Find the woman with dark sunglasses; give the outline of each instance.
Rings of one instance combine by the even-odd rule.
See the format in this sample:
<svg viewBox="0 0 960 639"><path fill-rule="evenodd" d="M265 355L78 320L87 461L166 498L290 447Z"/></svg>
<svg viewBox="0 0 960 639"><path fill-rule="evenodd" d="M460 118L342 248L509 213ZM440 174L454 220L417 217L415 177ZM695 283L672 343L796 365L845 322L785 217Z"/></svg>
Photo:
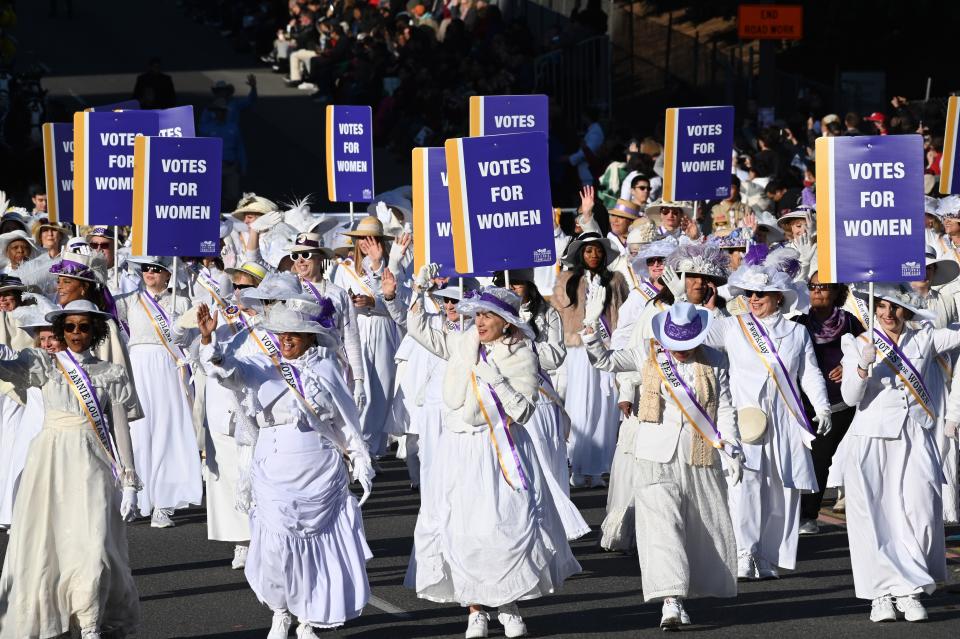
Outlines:
<svg viewBox="0 0 960 639"><path fill-rule="evenodd" d="M20 388L41 388L44 406L44 426L29 447L13 516L13 523L0 580L0 638L53 637L79 629L81 639L99 639L103 630L121 638L134 634L140 621L138 595L129 565L125 523L135 518L139 480L135 470L129 422L142 416L132 383L123 367L97 359L93 351L108 336L107 315L83 299L46 314L58 341L67 348L54 354L40 348L26 348L18 353L0 344L0 378Z"/></svg>

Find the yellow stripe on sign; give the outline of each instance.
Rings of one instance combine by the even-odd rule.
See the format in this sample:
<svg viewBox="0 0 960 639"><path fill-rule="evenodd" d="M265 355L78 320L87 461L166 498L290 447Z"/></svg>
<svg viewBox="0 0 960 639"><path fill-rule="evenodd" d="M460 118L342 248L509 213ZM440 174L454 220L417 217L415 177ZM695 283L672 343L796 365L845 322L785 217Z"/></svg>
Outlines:
<svg viewBox="0 0 960 639"><path fill-rule="evenodd" d="M951 96L948 100L943 152L941 160L941 175L939 191L942 196L952 193L954 167L956 163L958 124L958 107L960 107L960 96Z"/></svg>
<svg viewBox="0 0 960 639"><path fill-rule="evenodd" d="M483 116L483 96L471 96L469 100L469 137L478 137L483 135L483 124L482 120Z"/></svg>
<svg viewBox="0 0 960 639"><path fill-rule="evenodd" d="M458 272L470 272L470 257L469 252L471 248L468 244L468 230L469 222L468 213L465 209L466 195L463 191L463 181L461 171L461 156L462 150L461 139L453 138L445 141L445 155L448 181L451 221L451 231L454 245L455 267Z"/></svg>
<svg viewBox="0 0 960 639"><path fill-rule="evenodd" d="M148 231L149 220L147 218L147 181L149 169L149 138L142 136L137 136L134 141L134 160L132 226L132 243L131 250L133 256L143 256L147 254L145 237Z"/></svg>
<svg viewBox="0 0 960 639"><path fill-rule="evenodd" d="M45 181L47 197L47 216L49 221L54 223L58 221L59 212L57 192L57 183L55 153L56 141L54 138L54 127L53 123L44 123L42 126L42 136L44 157L45 177Z"/></svg>
<svg viewBox="0 0 960 639"><path fill-rule="evenodd" d="M334 151L333 147L334 141L334 105L328 105L326 109L326 120L325 124L326 136L326 165L328 196L329 202L337 202L334 166Z"/></svg>
<svg viewBox="0 0 960 639"><path fill-rule="evenodd" d="M816 186L816 209L818 260L818 278L821 283L834 283L834 274L832 268L832 262L833 212L831 206L832 177L830 173L832 149L831 138L821 137L815 140Z"/></svg>
<svg viewBox="0 0 960 639"><path fill-rule="evenodd" d="M88 216L85 205L87 171L86 162L86 136L88 116L86 112L79 112L74 114L74 172L73 179L74 223L78 225L86 225Z"/></svg>
<svg viewBox="0 0 960 639"><path fill-rule="evenodd" d="M429 242L427 213L426 208L428 195L426 182L428 158L428 148L413 148L412 153L413 240L414 244L414 272L418 272L421 267L428 262L428 254Z"/></svg>
<svg viewBox="0 0 960 639"><path fill-rule="evenodd" d="M665 128L664 171L663 179L662 200L669 201L675 200L675 174L677 147L677 132L678 114L679 110L675 107L666 109Z"/></svg>

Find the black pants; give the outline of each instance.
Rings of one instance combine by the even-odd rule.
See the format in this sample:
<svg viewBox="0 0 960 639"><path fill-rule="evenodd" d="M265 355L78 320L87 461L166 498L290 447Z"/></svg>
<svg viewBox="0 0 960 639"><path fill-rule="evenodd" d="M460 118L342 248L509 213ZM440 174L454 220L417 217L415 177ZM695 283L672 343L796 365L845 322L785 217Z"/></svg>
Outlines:
<svg viewBox="0 0 960 639"><path fill-rule="evenodd" d="M856 408L850 408L832 414L832 429L826 436L817 436L812 445L812 456L819 492L801 495L801 505L800 512L801 520L817 519L825 489L829 470L833 456L847 431L856 413Z"/></svg>

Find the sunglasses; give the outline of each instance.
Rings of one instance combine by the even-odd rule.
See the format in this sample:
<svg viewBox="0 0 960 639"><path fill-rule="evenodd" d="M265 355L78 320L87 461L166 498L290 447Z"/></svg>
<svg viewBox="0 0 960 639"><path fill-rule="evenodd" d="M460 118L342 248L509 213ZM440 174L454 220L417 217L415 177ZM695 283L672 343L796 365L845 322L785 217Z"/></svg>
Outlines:
<svg viewBox="0 0 960 639"><path fill-rule="evenodd" d="M665 261L663 257L651 257L646 259L646 265L649 266L657 264L664 264Z"/></svg>
<svg viewBox="0 0 960 639"><path fill-rule="evenodd" d="M809 291L831 291L835 289L835 285L826 283L808 283L807 287Z"/></svg>
<svg viewBox="0 0 960 639"><path fill-rule="evenodd" d="M153 273L157 274L167 272L166 269L156 265L144 265L141 270L145 273Z"/></svg>
<svg viewBox="0 0 960 639"><path fill-rule="evenodd" d="M315 252L297 252L289 254L290 259L295 262L302 261L307 261L315 257L319 257L321 253Z"/></svg>
<svg viewBox="0 0 960 639"><path fill-rule="evenodd" d="M763 299L769 296L775 292L773 291L747 291L745 290L743 294L746 298L750 299L755 296L759 299Z"/></svg>
<svg viewBox="0 0 960 639"><path fill-rule="evenodd" d="M637 190L648 191L650 190L650 186L635 186L634 185L633 190Z"/></svg>
<svg viewBox="0 0 960 639"><path fill-rule="evenodd" d="M92 248L96 250L112 248L112 242L90 242L89 245Z"/></svg>
<svg viewBox="0 0 960 639"><path fill-rule="evenodd" d="M92 332L92 327L90 323L75 323L69 322L64 324L64 333L70 333L79 332L83 334L88 334Z"/></svg>
<svg viewBox="0 0 960 639"><path fill-rule="evenodd" d="M236 292L236 290L241 290L249 288L255 288L255 285L249 284L233 284L233 288Z"/></svg>

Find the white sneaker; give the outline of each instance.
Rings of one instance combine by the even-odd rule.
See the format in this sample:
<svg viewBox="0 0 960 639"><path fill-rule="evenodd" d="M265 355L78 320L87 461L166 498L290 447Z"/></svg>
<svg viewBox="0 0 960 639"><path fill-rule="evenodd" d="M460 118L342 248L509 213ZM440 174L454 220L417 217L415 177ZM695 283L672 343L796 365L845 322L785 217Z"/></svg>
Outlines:
<svg viewBox="0 0 960 639"><path fill-rule="evenodd" d="M737 575L739 580L755 580L759 579L757 564L752 554L748 552L743 552L738 555L738 571Z"/></svg>
<svg viewBox="0 0 960 639"><path fill-rule="evenodd" d="M81 639L101 639L101 635L95 627L85 629L81 630Z"/></svg>
<svg viewBox="0 0 960 639"><path fill-rule="evenodd" d="M759 561L758 573L759 579L765 580L780 579L776 565L773 564L761 558Z"/></svg>
<svg viewBox="0 0 960 639"><path fill-rule="evenodd" d="M524 637L527 633L527 629L515 602L498 608L498 620L504 628L505 636L509 638Z"/></svg>
<svg viewBox="0 0 960 639"><path fill-rule="evenodd" d="M680 615L681 625L691 625L692 623L689 615L685 609L683 603L681 599L676 599L676 601L680 611Z"/></svg>
<svg viewBox="0 0 960 639"><path fill-rule="evenodd" d="M171 515L175 512L171 509L165 509L155 508L152 514L151 521L151 527L156 528L166 528L175 527L175 523L171 520Z"/></svg>
<svg viewBox="0 0 960 639"><path fill-rule="evenodd" d="M812 520L804 520L800 525L798 531L799 535L814 535L819 533L819 526L817 520L810 519Z"/></svg>
<svg viewBox="0 0 960 639"><path fill-rule="evenodd" d="M662 610L662 615L660 623L660 628L665 631L678 629L682 624L681 613L681 607L678 600L674 598L666 598L663 603Z"/></svg>
<svg viewBox="0 0 960 639"><path fill-rule="evenodd" d="M917 598L916 595L896 597L896 609L903 613L907 622L916 622L928 620L928 615L926 609Z"/></svg>
<svg viewBox="0 0 960 639"><path fill-rule="evenodd" d="M248 546L236 545L235 548L234 557L231 564L231 569L236 570L240 570L244 568L246 563L248 552Z"/></svg>
<svg viewBox="0 0 960 639"><path fill-rule="evenodd" d="M296 635L297 639L319 639L319 635L315 631L314 627L308 624L300 623L296 630Z"/></svg>
<svg viewBox="0 0 960 639"><path fill-rule="evenodd" d="M274 611L273 617L270 630L266 639L286 639L293 621L293 619L289 612L285 611Z"/></svg>
<svg viewBox="0 0 960 639"><path fill-rule="evenodd" d="M468 618L468 624L464 639L482 639L488 637L489 614L485 611L471 612Z"/></svg>
<svg viewBox="0 0 960 639"><path fill-rule="evenodd" d="M892 598L889 594L873 599L871 609L870 618L871 622L890 622L898 620L894 607Z"/></svg>
<svg viewBox="0 0 960 639"><path fill-rule="evenodd" d="M317 89L316 85L310 82L301 82L297 87L298 90L304 90L304 91L308 90L312 91Z"/></svg>

